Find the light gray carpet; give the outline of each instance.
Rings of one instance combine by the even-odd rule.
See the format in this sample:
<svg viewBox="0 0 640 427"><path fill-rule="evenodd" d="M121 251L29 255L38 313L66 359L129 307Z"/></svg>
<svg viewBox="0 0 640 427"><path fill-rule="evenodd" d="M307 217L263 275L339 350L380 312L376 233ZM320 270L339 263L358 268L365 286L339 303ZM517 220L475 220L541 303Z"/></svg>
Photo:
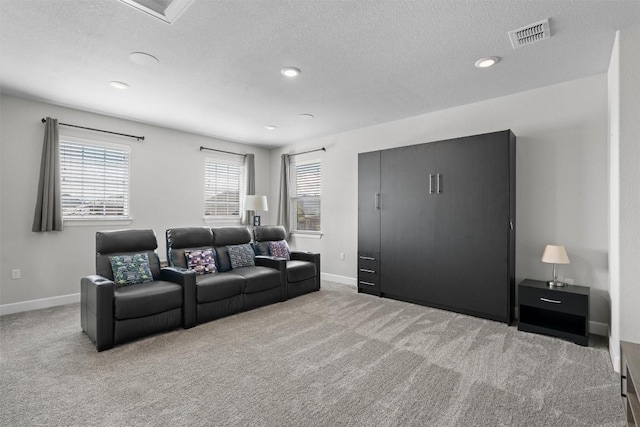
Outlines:
<svg viewBox="0 0 640 427"><path fill-rule="evenodd" d="M612 369L604 342L594 342L587 348L553 338L520 332L512 326L420 306L356 293L353 288L324 281L322 291L188 329L161 334L98 353L80 329L79 304L4 316L0 318L1 372L0 426L48 425L81 426L203 426L226 425L305 426L320 425L387 426L391 425L452 426L625 426L618 377Z"/></svg>

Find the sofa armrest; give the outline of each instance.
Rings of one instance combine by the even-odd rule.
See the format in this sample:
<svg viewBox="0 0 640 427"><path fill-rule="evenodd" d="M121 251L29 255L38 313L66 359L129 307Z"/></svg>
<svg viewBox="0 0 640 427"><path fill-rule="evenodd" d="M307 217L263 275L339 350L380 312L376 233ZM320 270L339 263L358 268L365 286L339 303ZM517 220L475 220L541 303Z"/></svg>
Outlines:
<svg viewBox="0 0 640 427"><path fill-rule="evenodd" d="M286 260L283 258L268 256L264 256L260 255L255 257L255 264L258 266L263 266L277 269L282 270L286 270Z"/></svg>
<svg viewBox="0 0 640 427"><path fill-rule="evenodd" d="M315 253L303 251L292 251L290 255L292 260L296 260L307 261L317 263L319 264L320 260L320 255L319 253Z"/></svg>
<svg viewBox="0 0 640 427"><path fill-rule="evenodd" d="M286 260L283 258L274 257L270 256L255 256L255 262L256 266L262 266L277 269L280 271L281 298L281 302L286 300L287 286L287 281Z"/></svg>
<svg viewBox="0 0 640 427"><path fill-rule="evenodd" d="M83 330L95 344L97 350L101 351L109 349L114 346L114 292L115 284L110 280L102 276L96 275L92 275L81 278L81 325Z"/></svg>
<svg viewBox="0 0 640 427"><path fill-rule="evenodd" d="M161 269L161 279L165 281L176 283L181 285L183 289L183 327L186 329L195 326L196 322L196 273L192 270L179 267L165 267Z"/></svg>
<svg viewBox="0 0 640 427"><path fill-rule="evenodd" d="M296 260L312 262L316 264L317 275L316 276L316 282L317 290L321 289L320 288L321 276L321 271L320 254L316 253L301 251L291 251L291 260Z"/></svg>

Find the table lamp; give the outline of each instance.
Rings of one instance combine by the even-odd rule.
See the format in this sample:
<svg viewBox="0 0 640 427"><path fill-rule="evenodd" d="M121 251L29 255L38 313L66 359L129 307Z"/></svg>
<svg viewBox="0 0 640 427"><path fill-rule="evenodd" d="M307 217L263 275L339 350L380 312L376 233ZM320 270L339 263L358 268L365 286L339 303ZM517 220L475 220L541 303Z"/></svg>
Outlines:
<svg viewBox="0 0 640 427"><path fill-rule="evenodd" d="M566 285L566 283L558 281L558 277L557 264L569 264L570 262L566 251L564 245L546 245L542 257L542 262L547 263L553 264L553 280L548 282L549 287L561 287Z"/></svg>
<svg viewBox="0 0 640 427"><path fill-rule="evenodd" d="M253 218L253 226L261 226L261 217L255 214L256 211L268 211L267 197L263 195L246 195L245 200L244 209L247 211L251 211L254 213Z"/></svg>

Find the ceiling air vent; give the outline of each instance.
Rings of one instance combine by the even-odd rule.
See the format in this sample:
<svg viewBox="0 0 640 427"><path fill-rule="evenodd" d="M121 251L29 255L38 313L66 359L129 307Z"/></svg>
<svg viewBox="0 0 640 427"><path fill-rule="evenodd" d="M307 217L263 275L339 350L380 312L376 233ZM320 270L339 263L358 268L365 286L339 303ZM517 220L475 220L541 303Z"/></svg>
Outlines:
<svg viewBox="0 0 640 427"><path fill-rule="evenodd" d="M535 43L541 41L550 37L549 19L546 19L511 31L508 34L512 45L514 49Z"/></svg>

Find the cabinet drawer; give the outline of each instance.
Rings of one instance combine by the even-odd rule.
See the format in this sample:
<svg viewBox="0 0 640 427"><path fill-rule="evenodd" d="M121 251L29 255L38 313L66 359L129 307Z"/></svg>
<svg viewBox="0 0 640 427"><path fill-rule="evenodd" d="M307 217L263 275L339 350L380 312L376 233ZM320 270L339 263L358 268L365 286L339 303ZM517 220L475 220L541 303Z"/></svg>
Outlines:
<svg viewBox="0 0 640 427"><path fill-rule="evenodd" d="M519 304L566 313L584 316L588 316L588 296L564 292L562 290L533 288L520 286L519 291Z"/></svg>
<svg viewBox="0 0 640 427"><path fill-rule="evenodd" d="M364 266L360 265L358 268L358 276L373 277L371 276L379 277L379 272L376 265L368 265Z"/></svg>
<svg viewBox="0 0 640 427"><path fill-rule="evenodd" d="M358 288L367 290L366 289L376 290L380 287L377 280L367 280L367 278L359 278L358 281Z"/></svg>
<svg viewBox="0 0 640 427"><path fill-rule="evenodd" d="M380 284L379 283L379 276L376 271L364 269L359 269L358 276L358 281L360 282L362 281L375 284L376 285Z"/></svg>
<svg viewBox="0 0 640 427"><path fill-rule="evenodd" d="M363 270L367 270L370 272L374 272L375 274L379 274L379 261L375 256L362 255L360 254L358 258L358 272Z"/></svg>

